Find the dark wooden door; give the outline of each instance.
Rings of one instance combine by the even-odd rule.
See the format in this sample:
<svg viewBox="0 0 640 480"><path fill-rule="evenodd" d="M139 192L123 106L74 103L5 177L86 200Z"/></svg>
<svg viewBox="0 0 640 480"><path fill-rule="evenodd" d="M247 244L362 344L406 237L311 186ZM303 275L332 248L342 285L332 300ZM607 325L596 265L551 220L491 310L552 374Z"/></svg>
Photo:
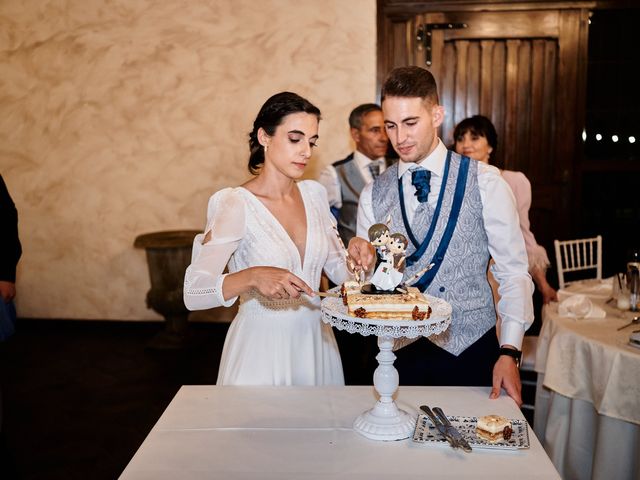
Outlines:
<svg viewBox="0 0 640 480"><path fill-rule="evenodd" d="M423 3L401 2L379 2L379 39L378 77L380 82L393 67L404 65L417 65L430 69L438 81L440 100L447 112L440 136L447 145L451 145L453 128L457 122L474 114L482 114L490 118L497 128L499 139L496 163L505 168L524 172L532 183L533 199L530 215L533 232L551 255L553 238L565 238L571 230L573 195L571 187L584 119L584 101L589 11L583 8L554 8L534 9L519 3L511 7L506 3L490 6L484 5L460 10L450 2L446 2L447 11L438 11L438 2ZM466 28L446 28L448 24L465 24ZM423 41L430 37L430 45Z"/></svg>

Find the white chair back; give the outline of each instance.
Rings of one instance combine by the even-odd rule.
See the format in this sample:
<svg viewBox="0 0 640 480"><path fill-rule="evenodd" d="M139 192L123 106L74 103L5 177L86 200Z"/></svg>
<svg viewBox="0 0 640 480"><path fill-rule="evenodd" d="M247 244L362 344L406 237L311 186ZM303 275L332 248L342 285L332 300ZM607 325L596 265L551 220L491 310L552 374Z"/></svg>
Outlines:
<svg viewBox="0 0 640 480"><path fill-rule="evenodd" d="M599 235L592 238L560 241L554 239L555 253L558 276L559 288L564 288L567 283L565 280L565 273L586 270L594 270L596 274L595 278L600 280L602 277L602 237Z"/></svg>

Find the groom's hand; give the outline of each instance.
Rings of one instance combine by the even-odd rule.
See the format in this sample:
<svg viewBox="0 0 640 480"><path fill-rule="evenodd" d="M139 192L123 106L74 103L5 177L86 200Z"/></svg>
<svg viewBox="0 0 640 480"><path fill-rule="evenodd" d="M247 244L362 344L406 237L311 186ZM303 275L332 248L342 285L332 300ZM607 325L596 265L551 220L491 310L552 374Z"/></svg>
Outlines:
<svg viewBox="0 0 640 480"><path fill-rule="evenodd" d="M497 360L493 370L493 387L489 398L494 399L500 397L501 388L505 390L506 392L516 403L519 407L523 404L521 392L522 387L518 368L513 358L503 355Z"/></svg>
<svg viewBox="0 0 640 480"><path fill-rule="evenodd" d="M357 267L359 267L368 272L375 264L376 256L375 248L371 244L371 243L359 237L354 237L349 241L348 250L348 254L355 263Z"/></svg>

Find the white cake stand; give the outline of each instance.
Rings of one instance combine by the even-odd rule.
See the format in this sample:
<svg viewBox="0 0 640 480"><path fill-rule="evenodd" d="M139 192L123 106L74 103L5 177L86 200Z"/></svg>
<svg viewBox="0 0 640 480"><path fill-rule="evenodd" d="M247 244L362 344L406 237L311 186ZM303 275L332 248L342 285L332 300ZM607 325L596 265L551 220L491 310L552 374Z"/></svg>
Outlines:
<svg viewBox="0 0 640 480"><path fill-rule="evenodd" d="M357 318L348 314L347 307L343 305L342 298L328 297L322 300L322 321L342 330L367 336L376 334L380 351L376 357L379 364L374 373L373 384L380 398L373 408L364 412L355 419L354 428L357 432L370 439L388 441L393 441L408 438L415 428L415 418L397 407L393 397L399 385L399 375L393 364L396 357L392 350L395 338L403 337L414 338L420 336L428 336L444 332L449 327L452 308L446 301L427 295L423 295L430 303L432 311L429 319L418 321L403 319L383 319Z"/></svg>

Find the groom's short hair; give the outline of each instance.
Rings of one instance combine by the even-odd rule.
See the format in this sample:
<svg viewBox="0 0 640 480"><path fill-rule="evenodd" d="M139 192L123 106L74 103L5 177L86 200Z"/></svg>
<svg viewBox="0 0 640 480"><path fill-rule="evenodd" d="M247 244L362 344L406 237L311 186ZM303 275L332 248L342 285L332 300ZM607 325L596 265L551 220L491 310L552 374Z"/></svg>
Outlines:
<svg viewBox="0 0 640 480"><path fill-rule="evenodd" d="M406 67L399 67L392 70L387 77L382 87L381 96L382 102L387 97L417 97L431 101L435 104L439 104L436 81L432 74L427 70L423 68L415 66L408 66Z"/></svg>

